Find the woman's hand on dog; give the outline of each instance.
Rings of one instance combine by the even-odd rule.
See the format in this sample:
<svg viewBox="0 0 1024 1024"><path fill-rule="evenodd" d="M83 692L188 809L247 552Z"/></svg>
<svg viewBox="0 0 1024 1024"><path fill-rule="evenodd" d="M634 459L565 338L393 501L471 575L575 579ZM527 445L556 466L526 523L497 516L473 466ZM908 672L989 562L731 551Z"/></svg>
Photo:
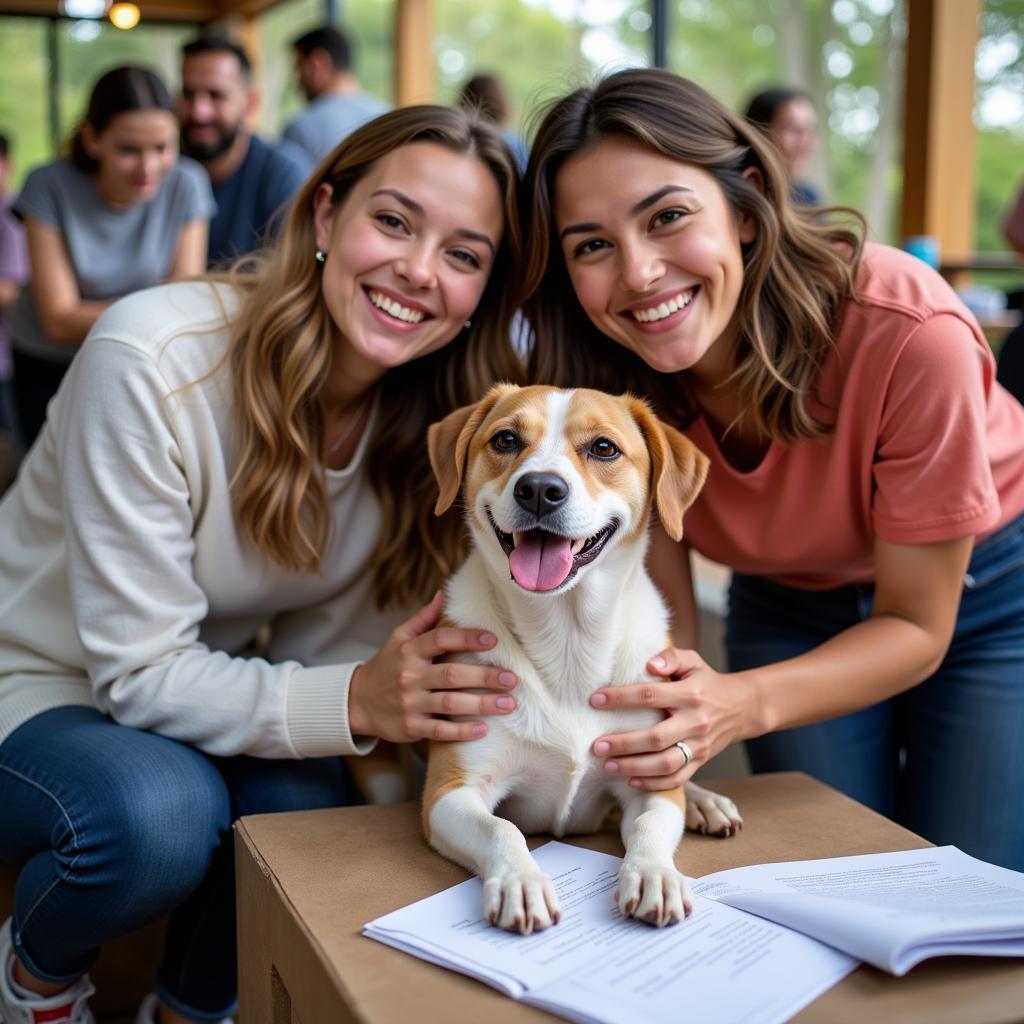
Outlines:
<svg viewBox="0 0 1024 1024"><path fill-rule="evenodd" d="M590 696L591 705L603 709L663 709L667 716L653 728L601 736L592 746L596 756L605 757L605 771L628 776L633 787L648 790L670 789L685 783L702 764L734 741L755 733L750 724L755 721L754 690L738 676L716 672L694 651L669 647L647 662L648 671L660 680L600 689ZM683 741L693 756L686 765L677 741Z"/></svg>
<svg viewBox="0 0 1024 1024"><path fill-rule="evenodd" d="M373 736L394 742L410 742L423 739L462 741L480 738L488 732L485 721L454 722L449 717L506 714L515 708L515 700L508 693L518 682L513 673L496 667L433 660L457 652L485 651L495 647L497 637L485 631L448 627L435 628L443 607L443 594L439 591L431 602L394 630L377 655L354 671L349 690L349 717L351 734ZM496 690L498 695L462 692L468 690Z"/></svg>

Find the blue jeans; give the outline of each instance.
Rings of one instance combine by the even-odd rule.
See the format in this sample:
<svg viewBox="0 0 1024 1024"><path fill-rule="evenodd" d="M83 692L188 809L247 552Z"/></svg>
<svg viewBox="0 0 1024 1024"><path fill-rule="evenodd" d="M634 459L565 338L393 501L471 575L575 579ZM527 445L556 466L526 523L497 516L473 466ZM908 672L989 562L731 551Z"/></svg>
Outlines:
<svg viewBox="0 0 1024 1024"><path fill-rule="evenodd" d="M966 575L954 636L948 653L934 675L904 693L862 711L817 724L772 733L746 742L754 772L802 770L940 845L952 844L979 858L1017 870L1024 870L1024 521L1023 516L976 546ZM872 614L873 587L852 585L822 592L788 587L761 577L736 575L731 587L725 639L730 670L739 671L798 656Z"/></svg>
<svg viewBox="0 0 1024 1024"><path fill-rule="evenodd" d="M167 942L155 985L161 997L175 1010L196 1021L219 1020L235 1011L236 999L236 951L232 822L244 814L345 805L357 797L341 758L290 761L210 757L174 740L119 725L92 708L64 707L41 713L19 727L0 746L0 861L24 865L17 882L13 929L17 954L34 975L50 982L71 981L89 969L101 945L170 912Z"/></svg>

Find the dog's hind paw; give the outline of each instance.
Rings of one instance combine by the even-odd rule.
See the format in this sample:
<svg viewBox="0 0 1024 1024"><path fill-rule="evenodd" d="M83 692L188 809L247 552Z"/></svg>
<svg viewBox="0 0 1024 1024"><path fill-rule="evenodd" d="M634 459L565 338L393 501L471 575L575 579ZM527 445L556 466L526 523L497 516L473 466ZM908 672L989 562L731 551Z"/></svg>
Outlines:
<svg viewBox="0 0 1024 1024"><path fill-rule="evenodd" d="M528 935L557 923L560 918L560 910L551 879L539 870L529 871L510 871L500 876L487 879L483 881L484 905L484 916L490 923L506 930Z"/></svg>
<svg viewBox="0 0 1024 1024"><path fill-rule="evenodd" d="M726 838L738 833L743 828L743 820L735 804L727 797L708 790L690 781L686 786L686 828L691 831Z"/></svg>
<svg viewBox="0 0 1024 1024"><path fill-rule="evenodd" d="M685 879L672 865L647 864L627 859L619 870L619 889L615 896L622 914L659 927L680 922L693 911Z"/></svg>

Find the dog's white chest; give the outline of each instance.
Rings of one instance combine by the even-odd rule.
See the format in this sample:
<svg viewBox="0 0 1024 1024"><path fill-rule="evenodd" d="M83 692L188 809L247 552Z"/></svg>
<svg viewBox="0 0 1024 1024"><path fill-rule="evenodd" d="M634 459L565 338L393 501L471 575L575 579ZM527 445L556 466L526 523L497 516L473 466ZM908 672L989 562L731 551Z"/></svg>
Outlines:
<svg viewBox="0 0 1024 1024"><path fill-rule="evenodd" d="M506 716L489 718L489 735L459 748L467 784L498 796L499 813L527 832L550 832L556 835L598 829L615 794L626 785L622 778L604 770L604 758L593 756L593 743L601 736L647 728L661 719L661 712L650 710L611 711L596 709L588 703L594 691L604 686L635 683L648 679L645 662L664 646L668 619L663 603L642 568L642 548L633 554L632 571L592 575L571 594L544 601L523 603L510 598L500 607L479 551L473 553L451 583L449 615L457 625L490 628L498 638L498 645L486 654L462 655L459 660L484 662L509 669L517 675L516 709Z"/></svg>
<svg viewBox="0 0 1024 1024"><path fill-rule="evenodd" d="M599 829L612 805L613 790L625 784L622 779L604 770L604 759L592 754L593 742L600 736L654 724L658 713L646 711L624 713L599 712L585 706L553 715L538 714L527 699L513 715L492 724L489 736L464 747L469 780L489 777L504 794L497 811L527 833L547 832L557 836Z"/></svg>

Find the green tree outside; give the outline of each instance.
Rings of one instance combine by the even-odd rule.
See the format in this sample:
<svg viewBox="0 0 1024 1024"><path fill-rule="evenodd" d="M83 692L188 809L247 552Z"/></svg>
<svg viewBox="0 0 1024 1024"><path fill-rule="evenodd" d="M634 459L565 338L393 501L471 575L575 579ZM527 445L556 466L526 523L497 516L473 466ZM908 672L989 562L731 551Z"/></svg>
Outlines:
<svg viewBox="0 0 1024 1024"><path fill-rule="evenodd" d="M885 83L888 65L902 60L904 0L675 0L670 17L669 67L698 81L736 111L754 90L770 82L802 81L818 98L823 137L819 173L831 201L865 209L882 187L889 200L883 224L874 225L874 236L896 242L900 182L898 136L883 168L871 170L886 104L901 104ZM531 116L548 100L608 69L649 60L650 16L646 0L435 0L434 48L438 101L451 103L462 83L475 71L493 71L504 79L513 107L513 121L527 135ZM1024 0L986 0L978 56L978 151L976 249L983 251L1005 250L999 223L1024 171ZM82 115L90 86L100 73L123 62L145 63L161 71L173 92L178 87L179 45L194 33L193 27L146 24L124 33L103 22L58 21L60 139L65 142ZM16 188L29 168L53 157L48 105L48 20L5 16L0 34L0 129L13 138ZM261 19L262 57L256 82L262 96L258 128L272 137L304 102L292 83L290 40L324 20L322 0L287 0L268 10ZM392 100L394 0L345 0L342 10L356 45L357 75L365 89Z"/></svg>

